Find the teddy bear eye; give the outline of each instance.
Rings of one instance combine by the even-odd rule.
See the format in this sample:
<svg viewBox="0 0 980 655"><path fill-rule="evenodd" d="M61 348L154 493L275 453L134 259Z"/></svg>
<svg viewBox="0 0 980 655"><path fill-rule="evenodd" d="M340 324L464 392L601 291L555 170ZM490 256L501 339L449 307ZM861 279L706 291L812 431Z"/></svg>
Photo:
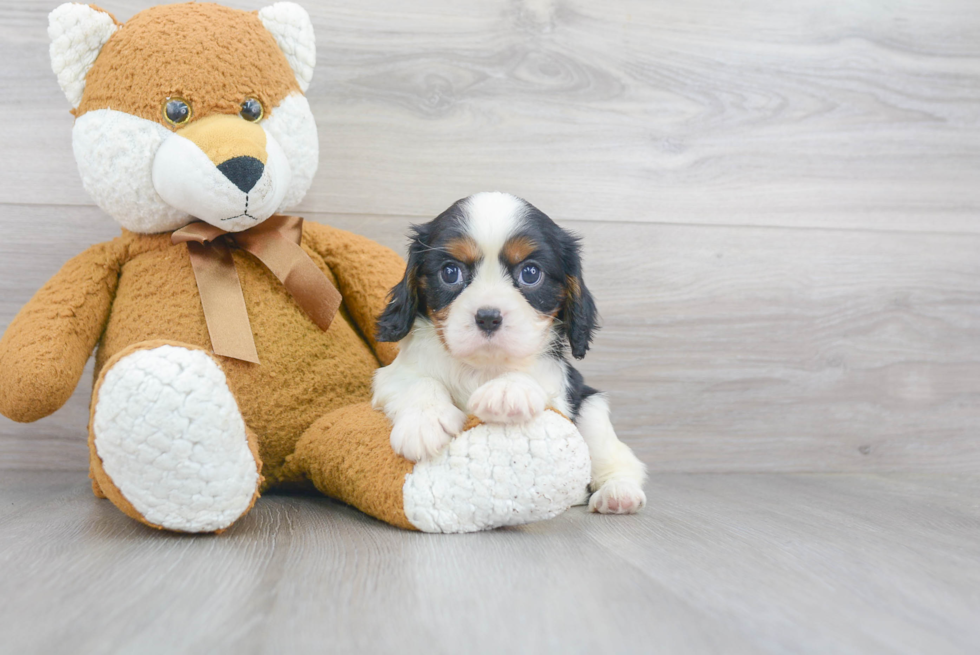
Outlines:
<svg viewBox="0 0 980 655"><path fill-rule="evenodd" d="M253 122L260 120L264 113L263 106L257 99L251 98L247 98L241 105L240 114L244 119Z"/></svg>
<svg viewBox="0 0 980 655"><path fill-rule="evenodd" d="M180 125L187 122L192 113L190 106L187 102L179 98L169 98L164 102L163 113L167 122L173 125Z"/></svg>

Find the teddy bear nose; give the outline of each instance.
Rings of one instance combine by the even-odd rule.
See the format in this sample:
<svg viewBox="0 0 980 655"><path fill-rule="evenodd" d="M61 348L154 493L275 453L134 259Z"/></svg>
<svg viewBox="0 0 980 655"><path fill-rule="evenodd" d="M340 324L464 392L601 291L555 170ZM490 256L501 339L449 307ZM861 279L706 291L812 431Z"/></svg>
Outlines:
<svg viewBox="0 0 980 655"><path fill-rule="evenodd" d="M218 170L244 193L248 193L255 185L262 176L264 171L264 165L259 159L249 156L239 156L227 160L217 166Z"/></svg>

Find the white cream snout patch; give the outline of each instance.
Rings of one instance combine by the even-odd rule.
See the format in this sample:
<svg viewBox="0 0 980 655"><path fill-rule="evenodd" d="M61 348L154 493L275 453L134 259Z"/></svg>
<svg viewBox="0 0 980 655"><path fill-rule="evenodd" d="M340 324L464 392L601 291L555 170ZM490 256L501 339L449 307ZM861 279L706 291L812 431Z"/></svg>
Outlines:
<svg viewBox="0 0 980 655"><path fill-rule="evenodd" d="M454 357L476 365L516 364L538 356L549 345L551 320L535 311L513 285L506 272L492 263L482 265L475 280L453 301L443 327L443 333L447 347ZM476 319L477 312L484 308L500 311L500 327L489 334L479 328Z"/></svg>
<svg viewBox="0 0 980 655"><path fill-rule="evenodd" d="M196 218L227 231L236 232L250 228L273 215L282 204L290 185L292 174L290 164L278 142L266 131L267 160L260 177L248 191L244 191L231 179L225 175L195 143L175 132L162 143L154 158L152 173L153 187L164 201Z"/></svg>
<svg viewBox="0 0 980 655"><path fill-rule="evenodd" d="M177 229L196 219L204 220L227 231L238 231L249 228L275 213L285 211L298 204L311 186L318 162L318 141L314 118L305 97L296 93L284 99L260 124L266 138L266 169L247 194L227 178L198 146L156 122L111 109L91 110L76 119L73 129L73 149L84 187L98 205L126 229L139 233L158 233Z"/></svg>

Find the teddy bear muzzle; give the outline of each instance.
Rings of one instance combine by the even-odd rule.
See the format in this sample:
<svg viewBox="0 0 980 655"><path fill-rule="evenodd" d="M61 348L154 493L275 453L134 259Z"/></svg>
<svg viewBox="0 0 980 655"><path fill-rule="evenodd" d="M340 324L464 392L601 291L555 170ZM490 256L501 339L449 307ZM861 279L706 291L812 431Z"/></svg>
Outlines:
<svg viewBox="0 0 980 655"><path fill-rule="evenodd" d="M279 144L262 126L231 115L213 115L195 121L170 135L161 145L154 158L152 175L153 187L166 203L196 218L227 231L236 232L253 227L278 211L283 202L291 180L291 170L288 160Z"/></svg>

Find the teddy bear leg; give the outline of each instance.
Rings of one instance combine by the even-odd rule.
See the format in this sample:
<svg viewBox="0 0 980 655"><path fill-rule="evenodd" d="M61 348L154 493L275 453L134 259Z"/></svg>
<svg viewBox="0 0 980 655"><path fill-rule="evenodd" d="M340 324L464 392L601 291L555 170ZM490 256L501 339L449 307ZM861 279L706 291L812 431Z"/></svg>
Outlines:
<svg viewBox="0 0 980 655"><path fill-rule="evenodd" d="M556 516L580 500L590 479L590 463L587 445L573 424L557 412L547 411L524 425L487 425L474 421L435 458L415 464L396 454L390 444L391 426L386 416L365 403L334 411L314 423L304 434L286 465L290 475L305 476L322 492L354 506L368 514L399 527L430 532L469 532L532 522Z"/></svg>
<svg viewBox="0 0 980 655"><path fill-rule="evenodd" d="M391 426L384 414L375 410L367 403L361 403L336 410L320 418L307 429L297 444L295 451L285 462L286 477L308 478L320 492L353 506L371 516L404 529L417 529L405 516L402 490L406 477L414 468L413 463L396 454L390 445Z"/></svg>
<svg viewBox="0 0 980 655"><path fill-rule="evenodd" d="M104 492L102 492L101 488L96 480L95 475L90 466L90 475L92 486L93 493L97 498L102 499L106 499L107 497Z"/></svg>
<svg viewBox="0 0 980 655"><path fill-rule="evenodd" d="M197 348L164 342L149 342L129 347L105 364L93 392L89 433L92 485L126 514L153 527L183 532L221 532L250 510L258 495L261 465L257 452L257 443L246 426L221 368L209 354Z"/></svg>

